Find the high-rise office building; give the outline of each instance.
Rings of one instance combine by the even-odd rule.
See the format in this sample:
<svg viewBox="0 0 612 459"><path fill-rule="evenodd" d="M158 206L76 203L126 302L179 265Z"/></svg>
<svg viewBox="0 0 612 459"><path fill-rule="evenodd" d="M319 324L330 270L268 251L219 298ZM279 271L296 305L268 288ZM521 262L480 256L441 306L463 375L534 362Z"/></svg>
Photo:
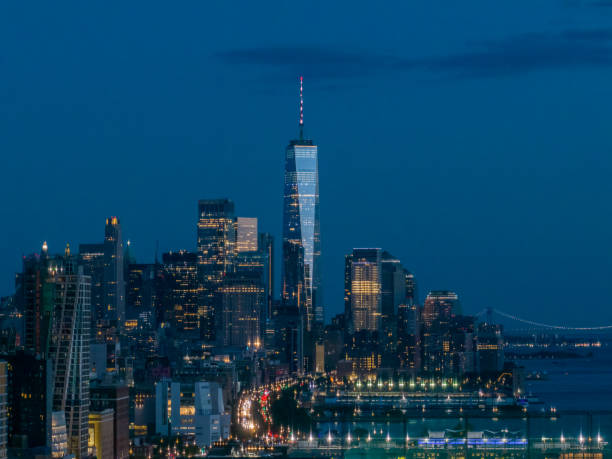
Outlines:
<svg viewBox="0 0 612 459"><path fill-rule="evenodd" d="M198 206L197 243L198 271L200 294L200 302L203 318L202 337L209 341L215 340L215 331L220 324L219 309L219 300L218 289L225 274L232 271L235 256L236 230L234 211L234 203L228 199L215 199L211 200L199 200Z"/></svg>
<svg viewBox="0 0 612 459"><path fill-rule="evenodd" d="M79 265L83 266L84 274L91 277L91 300L92 330L91 334L92 342L100 343L104 343L104 337L102 334L102 325L104 322L104 312L106 307L105 274L105 245L102 243L93 243L89 244L79 244Z"/></svg>
<svg viewBox="0 0 612 459"><path fill-rule="evenodd" d="M270 284L269 277L270 273L270 264L269 253L263 249L255 252L242 252L237 254L235 260L235 273L249 273L249 282L257 282L259 286L263 291L263 297L258 300L260 307L258 314L260 322L260 329L263 333L266 321L270 318L268 301Z"/></svg>
<svg viewBox="0 0 612 459"><path fill-rule="evenodd" d="M417 283L413 273L406 270L405 273L405 283L406 299L406 303L410 305L417 305L419 304Z"/></svg>
<svg viewBox="0 0 612 459"><path fill-rule="evenodd" d="M458 295L456 293L449 291L431 291L427 296L423 308L422 319L425 327L429 327L437 321L445 323L448 323L453 314L460 314Z"/></svg>
<svg viewBox="0 0 612 459"><path fill-rule="evenodd" d="M302 81L300 77L300 105L299 138L290 142L285 151L284 199L283 210L283 269L282 300L285 305L298 307L302 315L305 331L310 332L315 326L323 325L324 315L321 294L321 285L320 258L321 252L318 169L318 150L312 140L303 138L303 112Z"/></svg>
<svg viewBox="0 0 612 459"><path fill-rule="evenodd" d="M237 239L236 244L236 252L254 252L258 250L258 222L257 218L238 217L236 225L237 225L236 234Z"/></svg>
<svg viewBox="0 0 612 459"><path fill-rule="evenodd" d="M382 301L382 288L381 249L354 249L352 254L346 257L345 276L345 289L350 291L348 308L350 333L355 333L364 330L371 332L379 332L381 323Z"/></svg>
<svg viewBox="0 0 612 459"><path fill-rule="evenodd" d="M405 300L398 306L397 317L397 353L400 367L408 371L414 375L421 369L421 313L418 303L417 285L414 275L410 272L404 269L403 271L404 279Z"/></svg>
<svg viewBox="0 0 612 459"><path fill-rule="evenodd" d="M164 277L164 295L161 308L164 312L164 320L172 323L178 331L195 331L200 329L199 304L199 285L197 269L198 255L195 253L182 250L175 252L164 253L162 257Z"/></svg>
<svg viewBox="0 0 612 459"><path fill-rule="evenodd" d="M422 313L421 335L422 359L422 371L426 373L439 374L457 375L474 370L474 318L461 315L459 299L456 293L448 291L431 291L425 301Z"/></svg>
<svg viewBox="0 0 612 459"><path fill-rule="evenodd" d="M139 312L147 311L151 311L155 309L156 293L155 284L158 271L161 267L159 264L151 263L142 264L140 263L130 263L127 267L126 285L126 315L137 316ZM129 309L130 314L127 313Z"/></svg>
<svg viewBox="0 0 612 459"><path fill-rule="evenodd" d="M398 310L398 306L406 301L406 273L401 264L400 260L394 257L388 252L384 251L381 255L381 317L383 321L388 320L392 320L397 316Z"/></svg>
<svg viewBox="0 0 612 459"><path fill-rule="evenodd" d="M53 261L49 259L45 244L42 253L30 255L23 259L23 271L20 277L19 287L21 291L25 321L24 340L25 349L37 355L44 356L48 354L51 327L54 307L55 285L53 274L56 269Z"/></svg>
<svg viewBox="0 0 612 459"><path fill-rule="evenodd" d="M104 279L105 301L106 306L105 313L105 319L120 332L122 330L125 317L125 291L124 276L123 245L120 222L117 217L111 217L106 219L104 246Z"/></svg>
<svg viewBox="0 0 612 459"><path fill-rule="evenodd" d="M222 337L221 344L228 346L252 347L258 349L262 344L263 340L262 331L261 314L265 307L265 299L264 288L261 275L254 271L242 271L226 274L220 287L221 303L221 329Z"/></svg>
<svg viewBox="0 0 612 459"><path fill-rule="evenodd" d="M69 451L78 458L86 457L88 444L90 355L90 294L91 282L89 277L84 275L82 267L77 267L67 247L64 259L55 276L56 283L54 313L51 340L50 355L54 363L53 402L53 411L65 413L66 426Z"/></svg>
<svg viewBox="0 0 612 459"><path fill-rule="evenodd" d="M486 322L482 322L477 329L477 342L476 346L477 356L477 368L480 373L493 373L501 371L504 366L504 356L502 330L501 325Z"/></svg>
<svg viewBox="0 0 612 459"><path fill-rule="evenodd" d="M406 303L406 272L402 266L400 260L394 257L389 252L385 251L381 253L381 311L380 338L380 344L383 355L383 366L395 366L397 353L398 310L400 305Z"/></svg>
<svg viewBox="0 0 612 459"><path fill-rule="evenodd" d="M408 370L414 375L421 369L421 330L419 309L417 305L411 302L408 296L406 303L399 305L398 309L397 338L397 354L399 358L399 364L401 368Z"/></svg>
<svg viewBox="0 0 612 459"><path fill-rule="evenodd" d="M162 286L163 275L161 263L149 263L145 264L129 263L126 269L126 322L132 326L131 331L126 326L126 334L130 339L131 351L135 352L134 345L139 346L134 342L144 339L148 341L153 335L156 328L157 315L161 310L160 293L164 292Z"/></svg>
<svg viewBox="0 0 612 459"><path fill-rule="evenodd" d="M92 314L92 329L90 335L93 342L106 345L106 368L111 371L118 369L118 351L120 347L119 342L125 322L125 309L126 299L124 275L124 256L121 226L118 218L113 216L106 219L104 240L102 243L84 244L79 245L79 263L83 268L83 273L91 278Z"/></svg>

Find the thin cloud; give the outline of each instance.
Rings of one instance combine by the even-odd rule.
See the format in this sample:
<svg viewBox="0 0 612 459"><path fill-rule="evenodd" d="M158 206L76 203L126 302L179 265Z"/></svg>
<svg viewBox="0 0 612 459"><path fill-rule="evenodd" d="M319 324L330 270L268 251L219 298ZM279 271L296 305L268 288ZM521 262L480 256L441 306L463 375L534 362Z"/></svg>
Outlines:
<svg viewBox="0 0 612 459"><path fill-rule="evenodd" d="M216 53L216 57L230 64L236 64L266 66L281 70L285 69L293 74L307 73L312 76L332 78L369 75L388 65L388 59L396 59L372 54L311 46L300 46L296 47L269 47L234 50Z"/></svg>
<svg viewBox="0 0 612 459"><path fill-rule="evenodd" d="M529 33L503 39L473 43L470 51L442 56L433 56L421 58L411 58L380 55L372 53L316 47L268 47L233 50L216 53L216 57L229 64L236 65L249 65L273 68L293 75L300 74L327 79L356 77L403 72L422 72L437 77L444 76L454 78L481 78L511 76L536 71L608 67L612 66L612 29L574 29L556 33Z"/></svg>

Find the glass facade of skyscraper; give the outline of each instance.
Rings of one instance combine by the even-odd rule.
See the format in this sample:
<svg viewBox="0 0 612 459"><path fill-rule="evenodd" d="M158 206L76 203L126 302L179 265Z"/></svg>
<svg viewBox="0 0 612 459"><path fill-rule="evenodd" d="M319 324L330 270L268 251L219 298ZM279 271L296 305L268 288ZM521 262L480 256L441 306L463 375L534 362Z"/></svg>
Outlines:
<svg viewBox="0 0 612 459"><path fill-rule="evenodd" d="M310 140L293 140L286 149L283 224L283 283L282 296L285 304L299 307L303 314L305 330L310 331L315 323L322 324L324 319L320 288L320 256L321 252L320 237L318 169L318 155L317 146Z"/></svg>
<svg viewBox="0 0 612 459"><path fill-rule="evenodd" d="M202 337L212 342L215 338L215 332L220 326L218 289L225 274L233 270L236 240L236 222L234 214L234 203L228 199L214 199L210 200L199 200L198 206L197 243L198 265L198 275L200 286L201 308L200 315L202 319Z"/></svg>

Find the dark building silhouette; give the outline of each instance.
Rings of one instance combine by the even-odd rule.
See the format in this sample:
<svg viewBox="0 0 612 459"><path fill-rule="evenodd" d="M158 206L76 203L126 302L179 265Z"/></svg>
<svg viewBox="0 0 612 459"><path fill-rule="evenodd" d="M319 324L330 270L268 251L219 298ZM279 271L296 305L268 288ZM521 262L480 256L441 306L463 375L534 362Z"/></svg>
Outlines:
<svg viewBox="0 0 612 459"><path fill-rule="evenodd" d="M419 372L421 368L421 329L420 312L418 306L407 301L407 304L401 304L398 308L398 327L397 352L399 360L400 368L407 370L413 375Z"/></svg>
<svg viewBox="0 0 612 459"><path fill-rule="evenodd" d="M264 254L266 263L264 277L266 309L264 320L270 320L272 316L274 297L274 240L272 235L268 233L259 233L258 250L260 253Z"/></svg>
<svg viewBox="0 0 612 459"><path fill-rule="evenodd" d="M125 318L125 289L124 276L123 243L120 223L117 217L111 217L106 219L104 243L104 275L105 307L104 318L110 326L116 328L117 332L121 332Z"/></svg>
<svg viewBox="0 0 612 459"><path fill-rule="evenodd" d="M164 276L164 295L161 308L164 312L163 321L171 323L177 332L199 332L200 325L199 304L199 298L198 263L198 255L192 252L182 251L163 253L162 259Z"/></svg>
<svg viewBox="0 0 612 459"><path fill-rule="evenodd" d="M504 369L504 355L502 330L502 326L486 322L482 322L477 329L476 349L477 361L477 368L480 373L495 373Z"/></svg>
<svg viewBox="0 0 612 459"><path fill-rule="evenodd" d="M220 344L227 346L252 347L256 349L260 348L263 344L261 315L265 308L265 291L261 272L244 270L233 273L229 273L225 275L220 287L221 307L221 339Z"/></svg>
<svg viewBox="0 0 612 459"><path fill-rule="evenodd" d="M49 450L51 443L51 429L53 386L51 361L26 351L19 351L12 355L6 355L2 357L7 363L7 396L8 430L9 448L19 450L37 449L44 450Z"/></svg>
<svg viewBox="0 0 612 459"><path fill-rule="evenodd" d="M25 257L23 263L23 270L20 277L21 296L23 300L23 312L25 320L24 331L24 345L25 349L37 355L46 356L48 353L55 294L55 284L53 276L54 264L48 257L45 243L41 255L35 254Z"/></svg>
<svg viewBox="0 0 612 459"><path fill-rule="evenodd" d="M287 365L288 370L292 373L299 371L303 362L302 349L302 338L301 334L303 330L302 321L302 316L299 310L296 306L287 306L281 305L275 308L273 318L275 333L275 347L279 361Z"/></svg>
<svg viewBox="0 0 612 459"><path fill-rule="evenodd" d="M127 265L126 286L126 316L131 317L137 317L142 312L154 311L156 306L156 283L161 265L154 263L141 264L139 263L131 263Z"/></svg>
<svg viewBox="0 0 612 459"><path fill-rule="evenodd" d="M324 333L325 371L328 372L335 370L339 361L344 358L345 350L346 320L343 313L333 317L331 323L325 326Z"/></svg>
<svg viewBox="0 0 612 459"><path fill-rule="evenodd" d="M104 255L105 247L103 243L98 244L79 244L79 263L83 268L84 274L90 276L91 280L91 302L92 324L92 330L91 334L92 342L101 343L105 342L101 327L104 322L104 313L106 297L105 289L104 276L105 271L104 266Z"/></svg>
<svg viewBox="0 0 612 459"><path fill-rule="evenodd" d="M381 256L381 308L380 341L381 350L383 357L382 366L387 367L397 367L398 318L399 306L406 303L406 271L402 266L400 260L394 257L389 252L384 251Z"/></svg>

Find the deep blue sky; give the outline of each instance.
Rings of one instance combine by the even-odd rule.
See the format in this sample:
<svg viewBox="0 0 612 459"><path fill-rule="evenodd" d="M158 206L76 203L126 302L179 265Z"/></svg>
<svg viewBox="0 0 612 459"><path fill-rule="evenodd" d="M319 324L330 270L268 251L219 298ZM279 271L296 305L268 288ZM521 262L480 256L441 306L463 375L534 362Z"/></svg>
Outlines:
<svg viewBox="0 0 612 459"><path fill-rule="evenodd" d="M260 229L280 235L284 146L297 132L297 79L304 74L306 131L319 145L325 302L328 317L342 309L343 255L355 246L380 246L392 252L418 277L422 297L429 289L454 289L461 295L466 312L476 312L488 306L549 322L584 324L612 323L612 1L482 1L460 2L250 2L101 2L97 3L1 2L0 7L0 294L10 294L22 254L37 251L45 238L53 251L61 251L65 243L101 241L105 216L118 215L140 261L152 261L156 239L162 249L194 248L197 199L230 196L239 215L260 217Z"/></svg>

